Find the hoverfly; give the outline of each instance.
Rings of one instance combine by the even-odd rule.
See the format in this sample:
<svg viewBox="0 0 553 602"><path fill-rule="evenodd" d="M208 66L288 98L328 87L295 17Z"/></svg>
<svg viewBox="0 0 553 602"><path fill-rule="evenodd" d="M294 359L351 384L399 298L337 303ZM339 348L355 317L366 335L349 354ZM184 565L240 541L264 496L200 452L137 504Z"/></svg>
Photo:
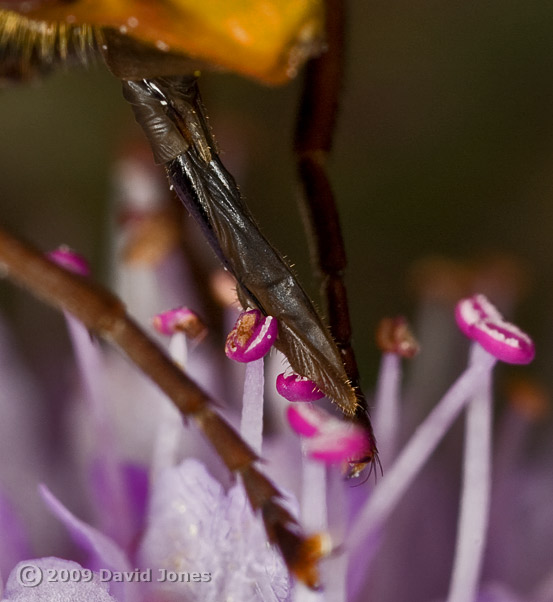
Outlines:
<svg viewBox="0 0 553 602"><path fill-rule="evenodd" d="M301 64L321 50L324 14L322 0L167 0L156 2L148 0L0 0L0 79L18 82L45 73L62 63L86 63L91 56L100 56L113 74L121 80L123 91L150 143L156 163L164 166L171 186L198 224L221 262L236 277L239 300L244 307L254 307L278 319L279 329L277 347L282 351L295 371L311 380L351 418L358 412L358 400L344 367L340 353L331 335L305 292L281 256L262 235L242 198L235 182L218 157L217 148L207 122L197 83L199 70L205 67L230 70L269 84L283 83L295 75ZM367 460L373 460L377 453L371 432Z"/></svg>
<svg viewBox="0 0 553 602"><path fill-rule="evenodd" d="M255 307L279 320L278 346L296 372L311 379L349 416L354 416L357 406L356 394L349 383L338 349L310 300L280 255L261 234L234 181L219 159L215 143L207 123L197 84L197 69L204 64L232 70L267 83L280 83L294 76L300 64L320 49L323 17L321 2L310 0L243 0L239 2L178 0L154 3L146 0L0 0L0 57L0 76L5 79L22 80L51 69L61 62L85 62L90 55L100 55L113 73L122 80L123 92L150 142L156 163L164 165L170 182L179 197L196 220L222 263L236 277L239 298L243 306Z"/></svg>

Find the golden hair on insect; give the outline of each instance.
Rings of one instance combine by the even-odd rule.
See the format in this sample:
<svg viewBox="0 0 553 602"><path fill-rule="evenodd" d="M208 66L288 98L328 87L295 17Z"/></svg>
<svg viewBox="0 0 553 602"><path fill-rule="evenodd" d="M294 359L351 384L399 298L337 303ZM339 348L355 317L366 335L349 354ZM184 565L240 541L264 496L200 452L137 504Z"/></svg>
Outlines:
<svg viewBox="0 0 553 602"><path fill-rule="evenodd" d="M13 12L0 10L0 79L24 80L46 72L53 68L66 64L87 64L97 56L102 38L99 28L88 25L72 25L62 22L51 22L31 20Z"/></svg>
<svg viewBox="0 0 553 602"><path fill-rule="evenodd" d="M271 84L282 83L295 76L298 69L307 59L320 51L323 20L322 0L168 0L161 2L138 0L48 0L20 3L0 0L0 7L16 11L31 21L42 23L38 28L56 24L63 31L61 24L68 26L89 25L118 31L122 35L163 52L187 56L205 65L232 71ZM34 34L32 28L28 41L35 43Z"/></svg>

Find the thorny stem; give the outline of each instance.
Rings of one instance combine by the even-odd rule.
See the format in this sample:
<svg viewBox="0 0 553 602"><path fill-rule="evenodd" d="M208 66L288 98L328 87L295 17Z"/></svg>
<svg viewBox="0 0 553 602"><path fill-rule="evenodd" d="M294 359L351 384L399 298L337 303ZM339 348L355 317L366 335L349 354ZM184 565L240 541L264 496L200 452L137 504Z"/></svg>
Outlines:
<svg viewBox="0 0 553 602"><path fill-rule="evenodd" d="M227 422L213 409L214 403L141 329L127 314L123 304L115 295L83 278L70 273L47 259L37 250L23 243L0 227L0 274L25 288L50 305L70 313L94 333L111 343L121 351L170 398L185 419L191 418L195 420L228 469L241 475L254 512L260 510L269 539L279 547L288 566L295 575L311 587L318 587L316 563L320 557L317 547L318 538L305 538L295 520L279 502L280 491L253 465L259 458Z"/></svg>
<svg viewBox="0 0 553 602"><path fill-rule="evenodd" d="M342 76L344 69L344 43L345 13L343 0L326 0L326 51L319 57L308 62L305 70L303 91L297 120L294 147L297 158L297 167L303 190L301 197L301 207L304 214L312 252L312 260L322 277L322 294L325 299L330 329L341 355L347 375L357 393L359 407L355 417L372 433L367 411L367 404L359 386L359 372L351 342L352 332L344 275L347 263L346 256L335 199L327 171L327 157L332 147L337 112L342 86Z"/></svg>

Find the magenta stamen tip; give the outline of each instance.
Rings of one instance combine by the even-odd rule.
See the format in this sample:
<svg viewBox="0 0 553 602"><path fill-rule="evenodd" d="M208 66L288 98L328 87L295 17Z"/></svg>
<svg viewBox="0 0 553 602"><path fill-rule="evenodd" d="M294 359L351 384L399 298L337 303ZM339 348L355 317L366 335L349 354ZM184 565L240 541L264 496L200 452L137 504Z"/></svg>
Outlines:
<svg viewBox="0 0 553 602"><path fill-rule="evenodd" d="M306 452L312 458L328 464L337 464L357 460L365 455L368 445L366 432L360 427L351 423L346 423L340 422L340 428L333 428L323 433L309 439L306 443Z"/></svg>
<svg viewBox="0 0 553 602"><path fill-rule="evenodd" d="M204 338L207 333L207 329L200 317L193 311L185 306L169 310L156 315L153 319L152 323L154 328L160 333L164 335L171 336L177 332L184 332L188 338L195 340L200 340Z"/></svg>
<svg viewBox="0 0 553 602"><path fill-rule="evenodd" d="M325 420L321 413L314 408L308 405L289 405L286 414L289 425L296 434L309 438L315 436L320 432Z"/></svg>
<svg viewBox="0 0 553 602"><path fill-rule="evenodd" d="M367 434L363 428L353 423L339 420L323 410L309 405L294 405L287 408L287 419L293 431L307 439L305 443L307 454L314 459L330 464L346 462L364 456L368 446Z"/></svg>
<svg viewBox="0 0 553 602"><path fill-rule="evenodd" d="M225 347L225 353L229 358L242 363L254 361L265 356L276 341L278 333L278 329L277 320L271 316L263 316L259 310L255 309L241 313L234 327L228 335Z"/></svg>
<svg viewBox="0 0 553 602"><path fill-rule="evenodd" d="M326 396L313 381L294 373L290 374L282 373L277 376L276 383L277 392L287 400L293 402L308 402L318 400Z"/></svg>
<svg viewBox="0 0 553 602"><path fill-rule="evenodd" d="M73 273L83 276L89 276L91 270L88 262L85 258L68 247L64 245L46 254L47 257L59 266Z"/></svg>
<svg viewBox="0 0 553 602"><path fill-rule="evenodd" d="M496 308L488 300L484 295L478 294L458 302L455 311L455 318L460 329L469 338L476 341L487 351L498 359L507 363L518 364L528 364L535 358L535 347L531 338L512 323L506 321Z"/></svg>
<svg viewBox="0 0 553 602"><path fill-rule="evenodd" d="M410 329L405 317L399 316L392 318L383 318L378 325L376 335L376 342L381 351L385 353L392 353L404 358L410 359L417 355L420 349L418 343Z"/></svg>

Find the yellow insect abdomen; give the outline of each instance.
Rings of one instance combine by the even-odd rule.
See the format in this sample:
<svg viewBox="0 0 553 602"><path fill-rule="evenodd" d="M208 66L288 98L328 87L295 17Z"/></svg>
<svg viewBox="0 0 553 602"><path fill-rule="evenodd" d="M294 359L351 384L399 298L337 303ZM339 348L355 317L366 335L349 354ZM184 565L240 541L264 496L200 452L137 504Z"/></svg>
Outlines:
<svg viewBox="0 0 553 602"><path fill-rule="evenodd" d="M71 24L87 23L93 25L114 27L126 34L163 50L185 54L214 66L233 71L272 84L282 83L295 76L298 67L310 56L319 51L323 17L321 0L119 0L77 0L73 2L44 2L21 13L32 20L61 21Z"/></svg>

